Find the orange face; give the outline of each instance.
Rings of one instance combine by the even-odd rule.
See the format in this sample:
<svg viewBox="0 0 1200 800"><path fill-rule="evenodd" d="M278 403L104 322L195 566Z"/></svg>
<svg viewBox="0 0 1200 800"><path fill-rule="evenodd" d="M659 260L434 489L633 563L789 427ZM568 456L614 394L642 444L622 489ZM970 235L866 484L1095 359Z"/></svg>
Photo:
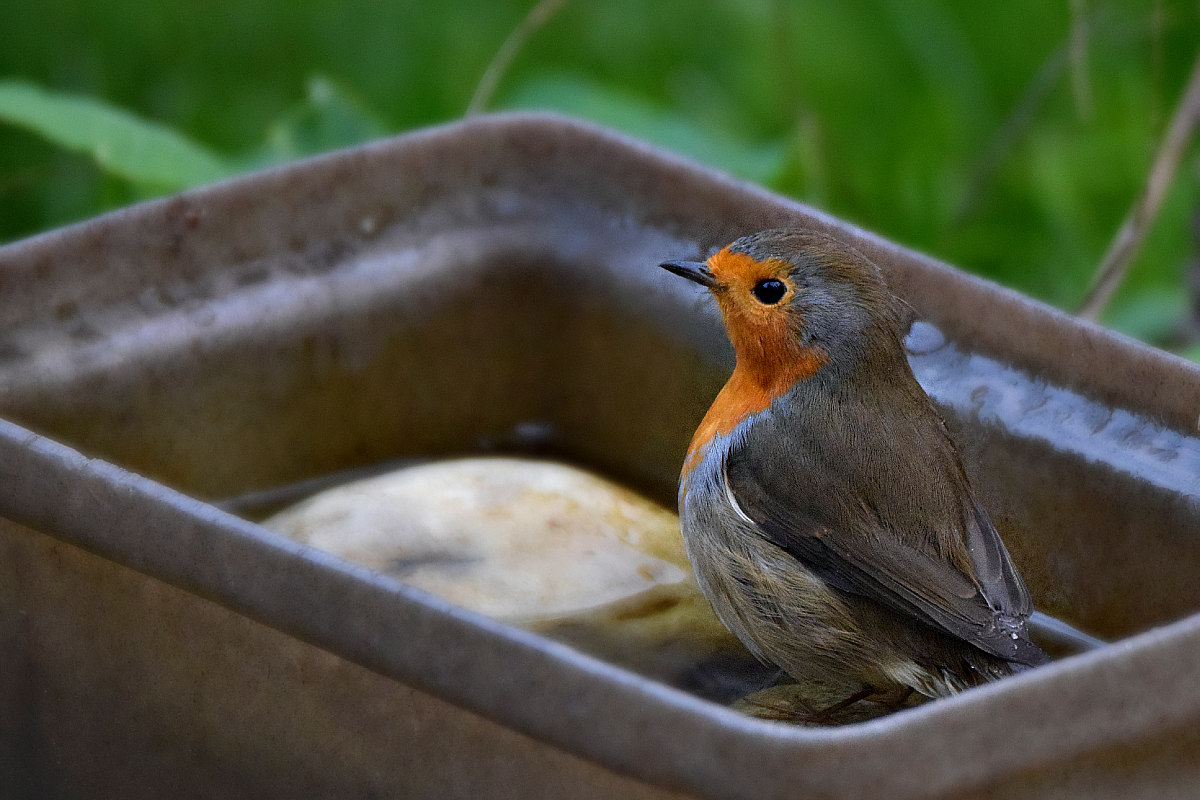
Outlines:
<svg viewBox="0 0 1200 800"><path fill-rule="evenodd" d="M756 260L747 254L733 252L727 247L708 259L708 269L717 283L713 291L723 316L728 334L741 362L744 358L754 363L777 361L797 345L797 329L801 323L790 306L796 290L790 275L791 265L781 259Z"/></svg>
<svg viewBox="0 0 1200 800"><path fill-rule="evenodd" d="M728 435L741 420L770 406L771 402L800 381L813 376L828 360L828 355L821 350L805 345L800 336L803 320L791 304L798 290L790 275L791 265L780 259L756 260L746 254L731 252L727 247L710 258L706 264L716 284L712 290L723 316L726 329L737 355L737 364L733 374L714 402L693 439L686 468L693 466L703 446L715 435Z"/></svg>

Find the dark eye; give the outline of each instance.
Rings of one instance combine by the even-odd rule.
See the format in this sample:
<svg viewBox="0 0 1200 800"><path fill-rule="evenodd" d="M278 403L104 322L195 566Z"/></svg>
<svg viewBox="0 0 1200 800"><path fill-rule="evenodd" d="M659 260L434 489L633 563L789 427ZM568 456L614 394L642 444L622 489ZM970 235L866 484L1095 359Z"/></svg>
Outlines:
<svg viewBox="0 0 1200 800"><path fill-rule="evenodd" d="M773 305L779 302L786 292L786 286L781 280L775 279L764 279L757 282L753 287L752 292L756 298L762 303L768 305Z"/></svg>

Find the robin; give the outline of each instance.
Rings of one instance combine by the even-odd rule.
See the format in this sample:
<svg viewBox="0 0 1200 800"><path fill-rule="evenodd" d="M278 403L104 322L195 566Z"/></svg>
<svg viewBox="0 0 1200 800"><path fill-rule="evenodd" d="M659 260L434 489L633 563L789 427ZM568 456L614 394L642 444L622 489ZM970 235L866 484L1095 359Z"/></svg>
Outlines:
<svg viewBox="0 0 1200 800"><path fill-rule="evenodd" d="M1028 635L1031 598L991 520L976 498L946 426L909 368L904 346L906 307L890 293L877 267L860 253L826 234L782 228L740 238L704 262L668 261L660 266L712 291L736 354L736 367L695 433L683 465L678 503L687 552L702 590L723 622L753 653L802 681L817 680L847 698L837 708L873 695L946 696L1049 660Z"/></svg>

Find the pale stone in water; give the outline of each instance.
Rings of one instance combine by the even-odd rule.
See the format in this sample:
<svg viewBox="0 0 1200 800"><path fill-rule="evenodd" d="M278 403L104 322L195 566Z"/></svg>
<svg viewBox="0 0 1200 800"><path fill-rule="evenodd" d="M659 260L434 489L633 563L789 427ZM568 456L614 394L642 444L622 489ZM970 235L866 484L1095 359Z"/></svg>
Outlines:
<svg viewBox="0 0 1200 800"><path fill-rule="evenodd" d="M677 515L627 489L578 469L555 463L506 458L479 458L429 463L329 489L263 522L266 527L494 618L533 629L619 663L667 678L719 651L745 654L739 643L723 628L698 590L683 548Z"/></svg>

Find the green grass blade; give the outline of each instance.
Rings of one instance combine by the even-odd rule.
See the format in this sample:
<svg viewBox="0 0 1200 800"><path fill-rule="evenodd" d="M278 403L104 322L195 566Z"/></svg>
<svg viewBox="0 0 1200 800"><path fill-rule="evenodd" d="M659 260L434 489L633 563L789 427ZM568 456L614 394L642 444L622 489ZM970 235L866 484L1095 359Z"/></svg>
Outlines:
<svg viewBox="0 0 1200 800"><path fill-rule="evenodd" d="M231 169L221 158L164 125L141 119L125 111L90 98L59 92L48 91L30 83L16 80L0 80L0 121L25 128L64 148L90 155L103 170L141 185L162 191L174 191L220 179L230 174Z"/></svg>
<svg viewBox="0 0 1200 800"><path fill-rule="evenodd" d="M741 178L770 185L783 167L787 152L780 141L753 142L703 126L682 113L671 109L658 107L640 97L584 79L560 75L533 78L518 85L502 104L506 108L531 110L535 109L552 110L581 117L646 139L660 146L728 171Z"/></svg>

